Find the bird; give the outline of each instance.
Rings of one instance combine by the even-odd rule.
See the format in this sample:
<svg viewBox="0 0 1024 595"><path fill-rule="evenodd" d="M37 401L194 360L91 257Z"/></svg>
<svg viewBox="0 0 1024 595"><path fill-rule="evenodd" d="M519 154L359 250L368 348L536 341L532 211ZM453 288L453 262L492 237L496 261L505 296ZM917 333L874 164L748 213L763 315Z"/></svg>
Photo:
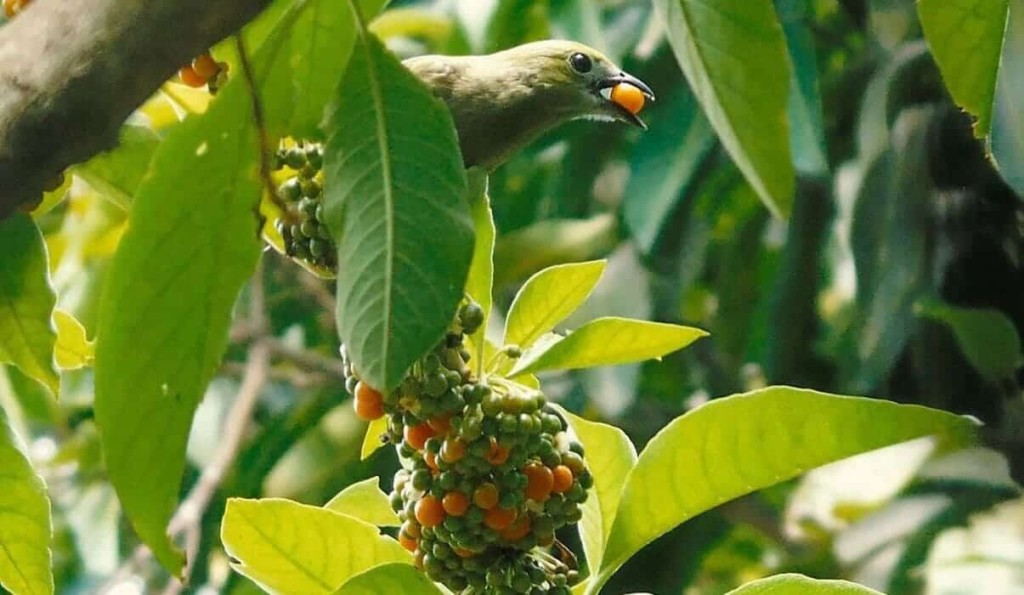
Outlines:
<svg viewBox="0 0 1024 595"><path fill-rule="evenodd" d="M426 55L404 59L403 65L424 83L450 110L456 130L465 166L492 171L520 150L547 132L567 121L584 118L622 122L644 129L646 125L637 114L646 100L654 101L654 93L646 83L624 71L598 50L577 42L562 40L544 40L524 44L490 54L470 56Z"/></svg>

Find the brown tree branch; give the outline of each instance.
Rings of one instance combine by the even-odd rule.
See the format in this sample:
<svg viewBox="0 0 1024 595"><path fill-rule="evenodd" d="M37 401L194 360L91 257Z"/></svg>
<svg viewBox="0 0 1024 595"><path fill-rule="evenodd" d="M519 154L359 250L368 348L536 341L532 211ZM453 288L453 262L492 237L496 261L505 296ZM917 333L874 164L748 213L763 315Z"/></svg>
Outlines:
<svg viewBox="0 0 1024 595"><path fill-rule="evenodd" d="M67 167L117 145L119 127L129 114L190 59L239 29L268 4L267 0L36 0L0 30L0 219L8 215L19 203L37 197L46 183Z"/></svg>

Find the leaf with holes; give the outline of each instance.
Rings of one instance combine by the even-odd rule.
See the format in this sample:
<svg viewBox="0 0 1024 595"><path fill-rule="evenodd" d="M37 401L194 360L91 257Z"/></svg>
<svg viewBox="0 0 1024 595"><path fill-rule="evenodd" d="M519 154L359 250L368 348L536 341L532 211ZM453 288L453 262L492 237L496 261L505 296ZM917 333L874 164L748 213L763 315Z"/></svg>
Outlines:
<svg viewBox="0 0 1024 595"><path fill-rule="evenodd" d="M474 245L473 225L466 197L466 179L449 111L373 36L360 38L341 84L338 99L328 124L329 139L325 152L325 217L338 248L337 312L338 332L363 380L384 392L397 386L408 367L441 340L463 294Z"/></svg>

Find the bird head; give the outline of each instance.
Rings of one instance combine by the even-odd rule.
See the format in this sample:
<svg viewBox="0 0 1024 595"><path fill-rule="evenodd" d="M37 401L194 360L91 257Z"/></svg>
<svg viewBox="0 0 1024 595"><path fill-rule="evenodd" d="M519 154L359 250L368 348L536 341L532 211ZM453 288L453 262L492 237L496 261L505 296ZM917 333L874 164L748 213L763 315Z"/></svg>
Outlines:
<svg viewBox="0 0 1024 595"><path fill-rule="evenodd" d="M655 98L653 92L647 84L624 71L599 51L577 42L558 40L545 40L517 46L494 55L518 72L518 78L544 97L549 109L561 112L565 117L620 121L643 128L647 127L637 114L645 99L652 102Z"/></svg>

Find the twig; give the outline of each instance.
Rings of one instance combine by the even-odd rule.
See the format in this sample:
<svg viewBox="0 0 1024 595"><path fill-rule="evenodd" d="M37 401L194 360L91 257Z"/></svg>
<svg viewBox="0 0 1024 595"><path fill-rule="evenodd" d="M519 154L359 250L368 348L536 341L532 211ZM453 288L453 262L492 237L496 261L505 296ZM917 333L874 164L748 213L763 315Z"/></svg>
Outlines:
<svg viewBox="0 0 1024 595"><path fill-rule="evenodd" d="M292 348L278 339L271 338L266 340L273 354L305 368L325 373L344 381L343 367L340 359L328 357L313 351Z"/></svg>

